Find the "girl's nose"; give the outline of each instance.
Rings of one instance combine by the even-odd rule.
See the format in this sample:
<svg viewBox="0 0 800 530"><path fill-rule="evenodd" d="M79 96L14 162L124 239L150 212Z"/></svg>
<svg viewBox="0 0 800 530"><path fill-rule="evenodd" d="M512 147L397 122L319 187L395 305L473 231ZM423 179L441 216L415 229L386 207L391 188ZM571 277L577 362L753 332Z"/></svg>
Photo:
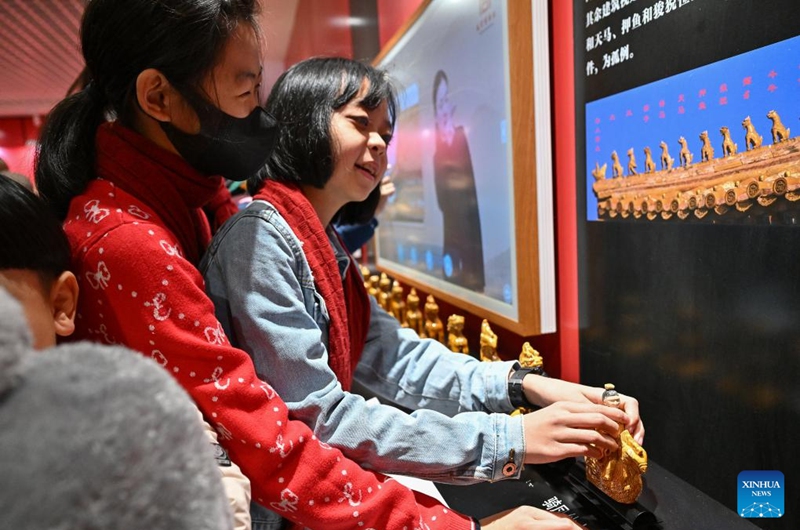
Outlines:
<svg viewBox="0 0 800 530"><path fill-rule="evenodd" d="M386 152L386 143L382 137L378 134L370 134L369 146L370 150L377 153L381 155Z"/></svg>

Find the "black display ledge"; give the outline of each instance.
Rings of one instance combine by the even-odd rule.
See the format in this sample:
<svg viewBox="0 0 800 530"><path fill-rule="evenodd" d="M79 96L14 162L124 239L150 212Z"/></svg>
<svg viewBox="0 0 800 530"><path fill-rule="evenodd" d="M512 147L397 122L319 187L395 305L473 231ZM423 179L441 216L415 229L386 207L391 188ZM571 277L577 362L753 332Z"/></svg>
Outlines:
<svg viewBox="0 0 800 530"><path fill-rule="evenodd" d="M436 485L445 500L455 510L479 518L525 504L539 508L565 513L592 530L757 530L758 527L661 467L651 460L644 478L645 486L637 502L632 505L622 505L610 500L585 480L583 462L568 460L554 464L541 466L526 466L520 479L478 484L468 486Z"/></svg>

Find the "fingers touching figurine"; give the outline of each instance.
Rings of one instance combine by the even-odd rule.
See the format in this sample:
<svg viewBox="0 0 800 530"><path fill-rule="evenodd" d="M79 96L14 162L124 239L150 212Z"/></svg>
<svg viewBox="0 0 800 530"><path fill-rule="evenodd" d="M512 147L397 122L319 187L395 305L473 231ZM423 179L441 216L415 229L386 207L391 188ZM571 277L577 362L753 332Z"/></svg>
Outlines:
<svg viewBox="0 0 800 530"><path fill-rule="evenodd" d="M537 406L544 406L561 401L582 404L593 404L602 405L603 389L595 387L573 383L553 378L549 378L530 374L524 379L523 388L526 399ZM642 444L644 440L645 429L640 417L638 401L634 398L619 393L620 405L616 411L604 406L597 409L602 414L614 417L618 423L622 423L637 443ZM607 431L611 434L616 434L616 428Z"/></svg>
<svg viewBox="0 0 800 530"><path fill-rule="evenodd" d="M588 480L611 498L618 502L627 504L635 502L642 490L643 486L641 475L647 471L647 453L633 438L629 432L620 423L616 440L618 447L615 451L604 451L600 458L586 457L586 475ZM609 407L620 408L621 404L621 397L614 388L614 384L606 384L602 396L603 404Z"/></svg>

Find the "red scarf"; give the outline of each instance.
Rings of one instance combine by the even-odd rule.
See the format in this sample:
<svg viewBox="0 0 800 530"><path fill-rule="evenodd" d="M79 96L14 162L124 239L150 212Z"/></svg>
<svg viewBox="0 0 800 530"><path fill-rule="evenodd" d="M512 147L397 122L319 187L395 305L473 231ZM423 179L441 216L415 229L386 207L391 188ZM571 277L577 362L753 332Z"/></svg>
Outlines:
<svg viewBox="0 0 800 530"><path fill-rule="evenodd" d="M197 264L211 238L211 228L202 207L212 204L215 228L236 212L221 176L210 177L200 174L181 157L160 147L140 134L115 122L100 125L96 137L96 170L99 177L113 183L149 206L179 240L186 257L193 264Z"/></svg>
<svg viewBox="0 0 800 530"><path fill-rule="evenodd" d="M325 230L313 206L297 186L272 181L268 181L254 197L271 203L286 221L303 244L302 248L310 267L316 287L325 302L330 318L328 349L329 364L344 389L350 389L354 371L364 346L370 318L370 304L361 276L351 257L344 280L341 276L336 258Z"/></svg>

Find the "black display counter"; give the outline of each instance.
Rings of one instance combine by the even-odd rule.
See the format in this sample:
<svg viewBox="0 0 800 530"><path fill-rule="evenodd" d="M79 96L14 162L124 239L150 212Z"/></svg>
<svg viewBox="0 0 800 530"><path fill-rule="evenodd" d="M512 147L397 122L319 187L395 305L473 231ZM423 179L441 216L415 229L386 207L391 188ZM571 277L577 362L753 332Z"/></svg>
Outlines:
<svg viewBox="0 0 800 530"><path fill-rule="evenodd" d="M462 486L435 484L443 499L455 510L480 519L522 505L565 513L582 524L589 530L751 530L787 528L785 519L760 520L758 526L737 514L734 508L728 508L648 458L648 471L643 476L644 488L636 504L628 506L615 503L586 481L582 460L569 459L546 465L526 465L519 479ZM384 396L379 396L355 380L352 389L366 398L376 398L407 412L412 411L393 402Z"/></svg>
<svg viewBox="0 0 800 530"><path fill-rule="evenodd" d="M582 461L564 461L556 464L540 466L525 466L521 479L479 484L468 486L436 485L442 496L453 509L478 518L482 518L517 506L524 505L565 513L592 530L758 530L756 526L658 465L651 460L644 478L644 489L635 505L625 506L614 503L585 481Z"/></svg>

